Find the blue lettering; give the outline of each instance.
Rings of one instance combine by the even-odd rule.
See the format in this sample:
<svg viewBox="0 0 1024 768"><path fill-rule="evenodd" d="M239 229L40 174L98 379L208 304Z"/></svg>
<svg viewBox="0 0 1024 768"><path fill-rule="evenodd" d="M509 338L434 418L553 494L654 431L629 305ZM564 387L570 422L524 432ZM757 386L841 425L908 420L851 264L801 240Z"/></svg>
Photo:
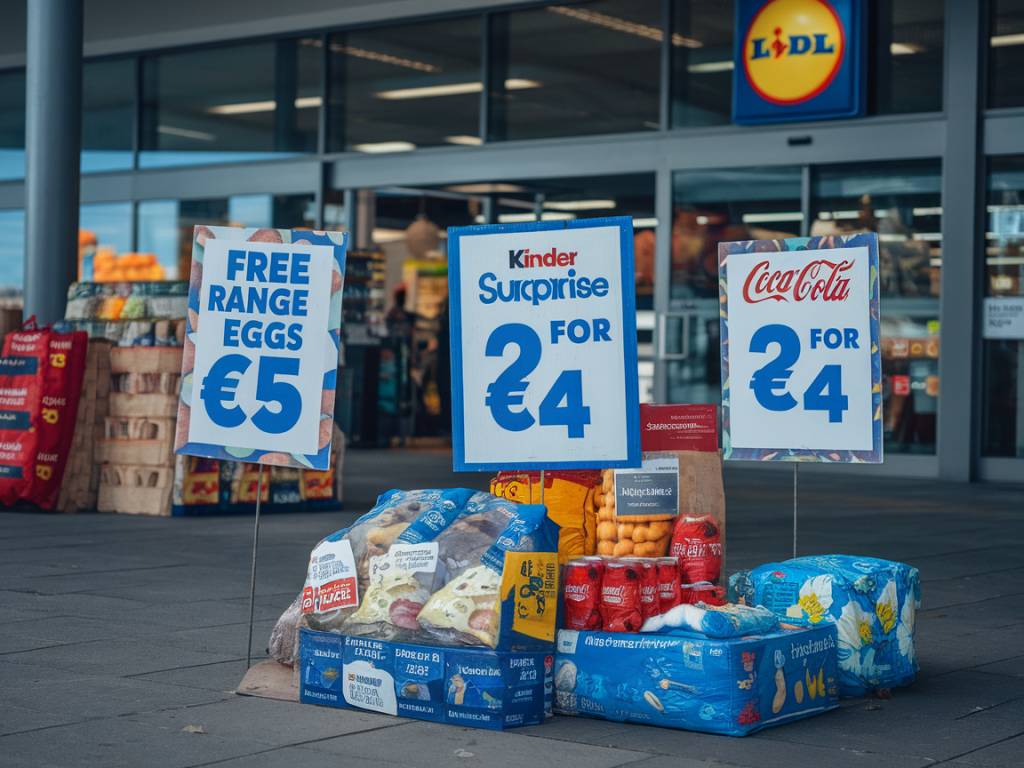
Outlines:
<svg viewBox="0 0 1024 768"><path fill-rule="evenodd" d="M250 251L246 272L246 280L252 282L267 282L266 274L267 258L267 254L257 251Z"/></svg>
<svg viewBox="0 0 1024 768"><path fill-rule="evenodd" d="M296 351L302 348L301 324L296 323L289 325L287 332L289 342L285 348L289 351Z"/></svg>
<svg viewBox="0 0 1024 768"><path fill-rule="evenodd" d="M228 253L227 277L229 281L233 281L236 275L242 268L245 257L245 251L231 248Z"/></svg>
<svg viewBox="0 0 1024 768"><path fill-rule="evenodd" d="M238 338L240 319L229 318L225 320L223 328L224 336L224 347L239 347L239 342Z"/></svg>
<svg viewBox="0 0 1024 768"><path fill-rule="evenodd" d="M296 284L309 284L309 279L308 268L310 260L310 254L306 253L297 253L292 255L291 283Z"/></svg>
<svg viewBox="0 0 1024 768"><path fill-rule="evenodd" d="M770 53L765 46L766 38L757 38L752 40L753 48L751 58L753 60L770 57Z"/></svg>
<svg viewBox="0 0 1024 768"><path fill-rule="evenodd" d="M287 282L288 258L289 254L282 252L272 252L270 258L269 282L276 283L283 283Z"/></svg>
<svg viewBox="0 0 1024 768"><path fill-rule="evenodd" d="M829 35L822 33L814 35L815 45L814 54L829 54L835 52L835 47L827 42L828 36Z"/></svg>
<svg viewBox="0 0 1024 768"><path fill-rule="evenodd" d="M223 285L217 284L213 284L210 288L209 296L208 311L225 311L223 305L226 294L226 289Z"/></svg>
<svg viewBox="0 0 1024 768"><path fill-rule="evenodd" d="M497 292L493 287L486 284L489 282L494 282L497 278L494 273L489 272L481 275L478 286L481 291L479 298L483 304L493 304L497 299Z"/></svg>
<svg viewBox="0 0 1024 768"><path fill-rule="evenodd" d="M809 35L789 35L790 47L790 55L803 55L807 53L811 50L811 45L812 41Z"/></svg>

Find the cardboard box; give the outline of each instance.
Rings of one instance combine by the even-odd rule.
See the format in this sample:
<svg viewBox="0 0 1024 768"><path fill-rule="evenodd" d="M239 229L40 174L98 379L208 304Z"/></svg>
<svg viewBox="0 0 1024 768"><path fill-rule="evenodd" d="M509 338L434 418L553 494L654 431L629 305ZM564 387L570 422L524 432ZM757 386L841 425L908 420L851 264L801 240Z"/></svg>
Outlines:
<svg viewBox="0 0 1024 768"><path fill-rule="evenodd" d="M421 720L496 730L542 723L551 705L553 652L497 652L481 649L440 647L394 643L300 629L300 701L325 706L362 709Z"/></svg>
<svg viewBox="0 0 1024 768"><path fill-rule="evenodd" d="M556 713L737 736L822 713L838 706L837 638L834 626L825 625L807 629L779 630L769 634L716 640L695 633L654 634L560 631L557 644L554 709Z"/></svg>

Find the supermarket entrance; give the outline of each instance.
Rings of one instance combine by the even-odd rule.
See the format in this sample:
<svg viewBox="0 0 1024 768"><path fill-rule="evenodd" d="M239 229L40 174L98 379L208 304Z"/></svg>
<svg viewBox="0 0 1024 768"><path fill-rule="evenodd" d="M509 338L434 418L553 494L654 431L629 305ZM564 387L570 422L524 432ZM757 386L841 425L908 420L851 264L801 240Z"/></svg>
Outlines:
<svg viewBox="0 0 1024 768"><path fill-rule="evenodd" d="M450 382L447 313L447 227L476 224L560 220L625 215L633 217L641 401L652 401L654 389L655 198L655 175L639 174L387 187L333 193L327 204L351 208L344 217L354 234L355 247L349 257L344 312L347 339L340 423L354 445L373 447L409 445L446 447L450 431Z"/></svg>

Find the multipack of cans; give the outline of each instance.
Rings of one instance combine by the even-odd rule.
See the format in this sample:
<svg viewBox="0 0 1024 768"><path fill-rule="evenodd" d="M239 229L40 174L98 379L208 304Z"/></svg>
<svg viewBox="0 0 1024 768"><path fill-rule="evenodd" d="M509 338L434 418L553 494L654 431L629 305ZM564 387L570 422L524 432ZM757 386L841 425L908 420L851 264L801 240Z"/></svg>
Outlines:
<svg viewBox="0 0 1024 768"><path fill-rule="evenodd" d="M637 632L648 618L661 614L680 604L701 602L717 605L725 603L725 589L710 582L683 583L683 572L678 557L641 558L637 557L612 558L599 556L588 556L571 561L566 565L564 580L564 628L578 630L602 630L608 632Z"/></svg>

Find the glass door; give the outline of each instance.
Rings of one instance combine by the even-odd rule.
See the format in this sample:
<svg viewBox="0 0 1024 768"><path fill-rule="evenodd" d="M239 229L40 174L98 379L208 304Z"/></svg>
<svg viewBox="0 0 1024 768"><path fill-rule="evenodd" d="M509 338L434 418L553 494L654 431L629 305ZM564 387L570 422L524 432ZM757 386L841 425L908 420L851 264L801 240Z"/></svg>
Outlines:
<svg viewBox="0 0 1024 768"><path fill-rule="evenodd" d="M656 352L666 376L666 403L719 403L721 394L719 338L718 243L726 241L791 237L802 235L803 217L801 202L802 170L799 166L787 167L681 171L673 174L673 209L669 300L667 309L659 317Z"/></svg>

